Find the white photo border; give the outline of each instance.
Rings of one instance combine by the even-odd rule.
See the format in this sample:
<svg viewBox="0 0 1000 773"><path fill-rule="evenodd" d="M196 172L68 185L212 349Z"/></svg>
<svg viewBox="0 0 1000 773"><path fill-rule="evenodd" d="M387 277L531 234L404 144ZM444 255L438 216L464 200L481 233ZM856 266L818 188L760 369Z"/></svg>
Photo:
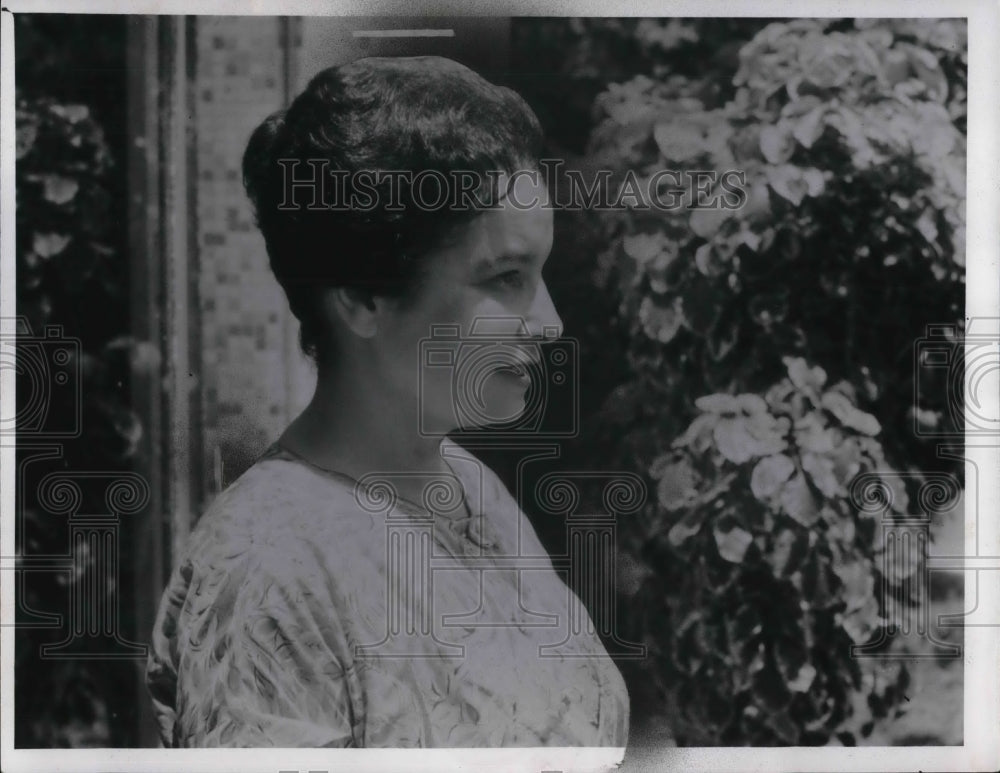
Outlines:
<svg viewBox="0 0 1000 773"><path fill-rule="evenodd" d="M644 0L610 3L606 0L467 2L460 0L376 0L357 2L198 0L11 0L3 6L0 47L0 324L8 334L15 313L14 70L14 13L43 13L163 15L221 15L480 16L599 16L887 18L894 17L966 18L968 22L968 58L967 317L987 322L988 333L1000 339L1000 121L1000 22L1000 4L987 0L818 0L807 5L787 0L683 0L667 3ZM35 771L149 771L234 770L276 773L283 771L552 771L609 770L623 757L624 749L325 750L321 749L217 749L195 750L137 749L26 750L14 748L14 588L9 576L0 575L0 624L0 766L8 773ZM1000 668L1000 628L965 627L964 745L951 747L665 748L649 770L726 771L795 771L1000 770ZM1000 571L1000 518L991 517L1000 511L1000 475L981 477L978 501L966 502L966 555L995 560ZM0 444L0 560L14 541L15 458L13 444ZM975 596L976 570L966 570L966 597L991 610L1000 609L1000 572L982 572ZM966 439L967 472L1000 469L1000 446L970 435ZM0 369L0 414L10 417L14 409L14 372ZM976 391L996 402L976 409L983 415L1000 413L1000 389Z"/></svg>

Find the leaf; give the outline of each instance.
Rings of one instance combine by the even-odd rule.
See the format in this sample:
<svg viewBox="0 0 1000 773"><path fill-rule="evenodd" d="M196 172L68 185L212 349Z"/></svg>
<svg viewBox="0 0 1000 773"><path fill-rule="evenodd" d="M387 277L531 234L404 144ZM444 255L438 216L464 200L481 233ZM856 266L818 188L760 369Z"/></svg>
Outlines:
<svg viewBox="0 0 1000 773"><path fill-rule="evenodd" d="M751 477L751 489L754 495L758 500L766 502L778 492L795 470L794 464L790 458L782 454L778 454L762 458L754 468Z"/></svg>
<svg viewBox="0 0 1000 773"><path fill-rule="evenodd" d="M826 113L827 108L824 104L815 108L803 116L796 124L793 130L793 135L798 142L804 147L808 149L817 141L822 134L826 125L823 119Z"/></svg>
<svg viewBox="0 0 1000 773"><path fill-rule="evenodd" d="M795 387L808 393L819 389L825 384L827 376L825 370L818 366L809 368L804 359L799 357L790 357L786 356L781 358L788 371L789 377Z"/></svg>
<svg viewBox="0 0 1000 773"><path fill-rule="evenodd" d="M713 242L707 242L699 247L696 251L695 256L695 264L700 273L705 276L711 278L720 276L726 270L728 263L718 245Z"/></svg>
<svg viewBox="0 0 1000 773"><path fill-rule="evenodd" d="M681 436L675 439L671 445L675 448L682 448L687 447L696 452L701 452L707 449L711 430L713 430L718 417L713 413L707 413L696 417Z"/></svg>
<svg viewBox="0 0 1000 773"><path fill-rule="evenodd" d="M903 50L899 49L894 49L886 52L883 62L882 71L885 79L889 86L893 86L906 80L910 74L909 58Z"/></svg>
<svg viewBox="0 0 1000 773"><path fill-rule="evenodd" d="M862 434L875 437L881 430L881 426L877 419L872 415L857 409L846 396L839 392L829 391L823 394L821 402L822 406L836 417L841 424Z"/></svg>
<svg viewBox="0 0 1000 773"><path fill-rule="evenodd" d="M88 118L90 114L89 108L85 105L73 104L68 105L51 105L49 109L54 114L74 124L84 120Z"/></svg>
<svg viewBox="0 0 1000 773"><path fill-rule="evenodd" d="M857 560L835 562L833 569L834 573L842 583L844 599L846 603L846 611L850 612L855 610L862 609L869 600L874 596L875 580L870 567L864 562Z"/></svg>
<svg viewBox="0 0 1000 773"><path fill-rule="evenodd" d="M808 190L808 184L803 180L800 168L787 164L776 167L768 167L765 172L769 184L776 193L796 206L800 205Z"/></svg>
<svg viewBox="0 0 1000 773"><path fill-rule="evenodd" d="M818 519L819 513L818 505L802 473L797 473L785 483L780 495L780 500L783 511L790 517L806 527L812 527Z"/></svg>
<svg viewBox="0 0 1000 773"><path fill-rule="evenodd" d="M781 117L793 123L798 119L800 119L818 107L825 106L826 102L815 95L808 94L794 98L783 106L781 110Z"/></svg>
<svg viewBox="0 0 1000 773"><path fill-rule="evenodd" d="M653 137L661 154L668 160L682 161L695 158L708 151L705 139L700 130L689 124L681 121L666 123L658 123L653 130Z"/></svg>
<svg viewBox="0 0 1000 773"><path fill-rule="evenodd" d="M664 306L649 297L644 297L639 307L639 319L643 329L647 336L660 343L669 343L676 335L683 323L683 313L680 298L674 298L670 305Z"/></svg>
<svg viewBox="0 0 1000 773"><path fill-rule="evenodd" d="M739 243L744 244L752 250L757 252L764 240L762 236L744 227L738 234Z"/></svg>
<svg viewBox="0 0 1000 773"><path fill-rule="evenodd" d="M741 407L738 399L732 395L726 394L718 393L700 397L695 400L695 406L701 411L719 414L734 414L739 412Z"/></svg>
<svg viewBox="0 0 1000 773"><path fill-rule="evenodd" d="M785 450L787 446L785 435L788 431L790 423L786 417L776 418L768 412L750 414L745 420L746 428L755 441L755 455L762 456L778 453Z"/></svg>
<svg viewBox="0 0 1000 773"><path fill-rule="evenodd" d="M842 627L855 644L865 644L881 622L878 613L878 601L871 595L862 607L843 615L840 622Z"/></svg>
<svg viewBox="0 0 1000 773"><path fill-rule="evenodd" d="M851 77L859 68L859 64L855 49L849 42L847 36L835 33L830 33L814 37L811 45L804 50L807 54L802 61L805 78L817 87L824 90L844 86Z"/></svg>
<svg viewBox="0 0 1000 773"><path fill-rule="evenodd" d="M61 205L65 204L72 200L76 195L79 189L79 184L76 180L58 175L43 175L43 197L54 204Z"/></svg>
<svg viewBox="0 0 1000 773"><path fill-rule="evenodd" d="M860 446L855 438L847 438L833 450L832 456L834 463L834 473L842 486L846 486L851 482L861 469L862 455Z"/></svg>
<svg viewBox="0 0 1000 773"><path fill-rule="evenodd" d="M658 502L667 510L676 510L689 503L695 495L698 479L696 474L690 463L684 460L674 464L670 464L660 471L657 492Z"/></svg>
<svg viewBox="0 0 1000 773"><path fill-rule="evenodd" d="M787 687L793 692L805 693L808 692L817 674L815 667L807 663L802 666L794 680L788 682Z"/></svg>
<svg viewBox="0 0 1000 773"><path fill-rule="evenodd" d="M841 106L827 114L826 122L838 131L842 136L852 152L852 163L860 169L866 169L879 159L865 131L865 125L857 111Z"/></svg>
<svg viewBox="0 0 1000 773"><path fill-rule="evenodd" d="M821 516L828 526L827 534L830 541L838 543L841 548L849 552L854 552L854 541L857 536L857 529L853 516L846 516L829 506L823 506Z"/></svg>
<svg viewBox="0 0 1000 773"><path fill-rule="evenodd" d="M651 290L656 293L665 294L671 289L668 280L669 270L678 254L676 246L666 244L664 249L660 252L649 262L645 264L645 268ZM682 304L685 299L681 297Z"/></svg>
<svg viewBox="0 0 1000 773"><path fill-rule="evenodd" d="M664 246L665 238L662 233L651 234L647 233L625 235L623 242L623 248L626 254L640 264L644 264L650 262L662 252Z"/></svg>
<svg viewBox="0 0 1000 773"><path fill-rule="evenodd" d="M901 43L898 47L906 53L912 71L923 84L928 95L933 99L942 103L947 99L948 89L948 81L937 57L929 50L905 43Z"/></svg>
<svg viewBox="0 0 1000 773"><path fill-rule="evenodd" d="M801 177L806 186L806 194L811 197L819 196L825 189L825 179L821 171L818 169L810 167L802 170Z"/></svg>
<svg viewBox="0 0 1000 773"><path fill-rule="evenodd" d="M743 164L759 161L762 157L760 149L760 128L758 124L752 123L746 126L734 130L729 139L729 146L737 162Z"/></svg>
<svg viewBox="0 0 1000 773"><path fill-rule="evenodd" d="M33 251L42 258L50 258L62 252L67 246L72 239L69 235L53 233L35 233L33 241Z"/></svg>
<svg viewBox="0 0 1000 773"><path fill-rule="evenodd" d="M756 442L747 429L746 422L741 418L722 418L716 425L713 433L717 448L724 457L737 464L745 463L755 456Z"/></svg>
<svg viewBox="0 0 1000 773"><path fill-rule="evenodd" d="M675 523L668 533L667 538L671 545L678 547L694 536L700 531L702 524L702 520L701 513L696 510L689 513Z"/></svg>
<svg viewBox="0 0 1000 773"><path fill-rule="evenodd" d="M942 412L938 411L926 410L914 406L909 409L909 412L913 418L920 426L923 430L928 431L937 429L942 423L944 416Z"/></svg>
<svg viewBox="0 0 1000 773"><path fill-rule="evenodd" d="M716 207L693 208L689 222L692 233L702 238L710 239L720 231L722 224L732 216L732 211Z"/></svg>
<svg viewBox="0 0 1000 773"><path fill-rule="evenodd" d="M722 531L718 526L712 530L720 556L729 562L738 564L742 562L746 552L753 540L751 534L739 527L735 527L727 531Z"/></svg>
<svg viewBox="0 0 1000 773"><path fill-rule="evenodd" d="M16 131L16 160L20 160L28 154L34 146L38 132L37 125L33 122L27 122L21 123L19 120Z"/></svg>
<svg viewBox="0 0 1000 773"><path fill-rule="evenodd" d="M923 235L927 242L933 244L936 240L938 236L938 231L935 222L934 214L930 211L924 211L915 223L917 230Z"/></svg>
<svg viewBox="0 0 1000 773"><path fill-rule="evenodd" d="M661 454L654 459L650 464L648 470L649 476L657 481L674 462L675 458L673 454Z"/></svg>
<svg viewBox="0 0 1000 773"><path fill-rule="evenodd" d="M134 455L143 436L143 427L137 415L128 409L117 407L110 407L112 424L119 438L123 443L122 458L130 458Z"/></svg>
<svg viewBox="0 0 1000 773"><path fill-rule="evenodd" d="M760 149L765 159L772 164L783 164L794 154L795 144L791 133L785 125L777 126L769 125L762 128L760 134Z"/></svg>
<svg viewBox="0 0 1000 773"><path fill-rule="evenodd" d="M736 400L739 407L744 413L752 415L759 414L768 414L767 405L763 398L756 394L752 393L744 393L736 396Z"/></svg>
<svg viewBox="0 0 1000 773"><path fill-rule="evenodd" d="M802 455L802 469L807 472L818 489L825 495L832 498L841 496L844 492L835 474L834 467L834 462L831 458L813 453L808 452Z"/></svg>
<svg viewBox="0 0 1000 773"><path fill-rule="evenodd" d="M783 379L783 380L771 386L765 394L765 400L770 409L778 413L786 414L790 412L791 402L796 395L795 387L789 379Z"/></svg>
<svg viewBox="0 0 1000 773"><path fill-rule="evenodd" d="M817 412L811 412L795 422L795 437L796 443L803 451L821 454L832 453L837 445L837 437L832 430L827 428L821 414Z"/></svg>

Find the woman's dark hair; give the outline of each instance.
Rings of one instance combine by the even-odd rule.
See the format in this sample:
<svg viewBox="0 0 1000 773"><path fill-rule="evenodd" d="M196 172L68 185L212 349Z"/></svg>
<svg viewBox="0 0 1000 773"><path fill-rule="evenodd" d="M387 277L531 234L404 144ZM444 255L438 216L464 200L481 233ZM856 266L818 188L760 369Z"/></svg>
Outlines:
<svg viewBox="0 0 1000 773"><path fill-rule="evenodd" d="M419 277L419 256L441 239L452 226L476 216L478 209L416 206L415 202L435 197L424 179L423 195L402 173L435 172L434 181L454 180L457 172L472 173L480 182L475 192L480 201L496 201L497 173L536 167L543 139L538 119L520 96L509 89L493 85L463 65L441 57L367 58L319 72L287 110L272 114L253 132L243 157L243 179L265 241L272 270L285 291L292 311L301 323L301 348L315 359L324 355L327 345L318 300L324 287L359 287L378 295L403 295ZM290 180L318 179L325 174L326 192L288 184ZM373 186L370 175L362 189L358 173L389 172L398 173ZM356 196L367 199L362 207L342 206Z"/></svg>

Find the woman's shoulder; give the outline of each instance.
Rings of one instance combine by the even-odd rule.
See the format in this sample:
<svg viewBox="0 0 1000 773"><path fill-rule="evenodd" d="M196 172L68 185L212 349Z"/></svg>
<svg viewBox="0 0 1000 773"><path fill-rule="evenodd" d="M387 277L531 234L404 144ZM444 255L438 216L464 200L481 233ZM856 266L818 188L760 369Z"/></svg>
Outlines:
<svg viewBox="0 0 1000 773"><path fill-rule="evenodd" d="M352 662L345 631L366 588L381 575L382 545L366 536L370 519L354 502L350 485L324 479L290 460L265 455L217 497L196 525L164 591L153 628L146 676L164 741L169 745L216 732L225 713L238 738L251 738L255 744L268 735L259 729L268 721L271 743L277 738L294 738L292 745L305 744L303 732L320 745L349 732L338 726L336 716L322 715L322 721L290 721L291 712L319 711L314 690L336 689L332 670ZM293 708L282 708L272 685L280 678ZM219 705L218 695L239 696Z"/></svg>
<svg viewBox="0 0 1000 773"><path fill-rule="evenodd" d="M385 554L384 539L375 522L355 501L352 487L345 482L331 479L280 455L265 455L217 497L195 526L181 552L161 602L161 626L167 638L184 620L189 627L194 620L248 616L252 610L267 611L270 597L291 600L309 614L330 617L342 605L333 601L353 599L384 576Z"/></svg>
<svg viewBox="0 0 1000 773"><path fill-rule="evenodd" d="M323 473L272 447L212 502L193 529L188 548L192 558L217 559L220 554L236 555L235 546L242 543L248 550L273 554L280 548L283 552L307 544L321 546L325 553L358 549L366 538L376 538L374 517L362 508L349 479Z"/></svg>

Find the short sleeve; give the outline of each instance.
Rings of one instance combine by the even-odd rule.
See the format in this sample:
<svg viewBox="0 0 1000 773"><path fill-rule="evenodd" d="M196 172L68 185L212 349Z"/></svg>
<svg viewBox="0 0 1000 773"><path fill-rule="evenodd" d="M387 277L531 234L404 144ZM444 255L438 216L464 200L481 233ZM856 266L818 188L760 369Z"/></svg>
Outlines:
<svg viewBox="0 0 1000 773"><path fill-rule="evenodd" d="M163 598L155 627L147 678L165 745L181 747L347 747L363 736L362 719L354 704L360 692L331 582L318 548L304 539L291 537L274 542L241 546L226 545L228 555L200 555L177 571Z"/></svg>

